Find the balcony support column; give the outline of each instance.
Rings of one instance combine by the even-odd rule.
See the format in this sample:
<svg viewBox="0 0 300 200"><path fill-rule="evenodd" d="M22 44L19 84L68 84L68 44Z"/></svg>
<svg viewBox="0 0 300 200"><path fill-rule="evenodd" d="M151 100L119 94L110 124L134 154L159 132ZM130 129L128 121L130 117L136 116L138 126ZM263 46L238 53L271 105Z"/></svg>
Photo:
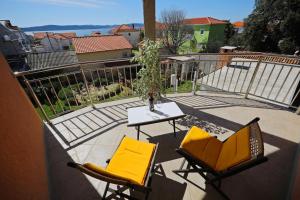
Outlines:
<svg viewBox="0 0 300 200"><path fill-rule="evenodd" d="M151 40L155 41L155 32L156 34L155 27L155 0L143 0L143 8L144 20L144 24L145 38L147 38Z"/></svg>

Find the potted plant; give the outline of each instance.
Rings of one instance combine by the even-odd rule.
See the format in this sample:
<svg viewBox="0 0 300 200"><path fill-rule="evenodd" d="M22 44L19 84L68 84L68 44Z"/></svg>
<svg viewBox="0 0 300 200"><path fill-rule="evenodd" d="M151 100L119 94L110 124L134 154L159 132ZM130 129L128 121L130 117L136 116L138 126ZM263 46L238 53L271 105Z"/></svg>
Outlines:
<svg viewBox="0 0 300 200"><path fill-rule="evenodd" d="M139 50L133 58L132 61L137 62L143 67L140 70L137 74L137 78L134 83L135 93L139 96L144 100L149 99L149 109L154 112L154 101L160 98L160 94L166 94L162 83L160 71L160 64L159 53L160 43L147 39L140 44Z"/></svg>

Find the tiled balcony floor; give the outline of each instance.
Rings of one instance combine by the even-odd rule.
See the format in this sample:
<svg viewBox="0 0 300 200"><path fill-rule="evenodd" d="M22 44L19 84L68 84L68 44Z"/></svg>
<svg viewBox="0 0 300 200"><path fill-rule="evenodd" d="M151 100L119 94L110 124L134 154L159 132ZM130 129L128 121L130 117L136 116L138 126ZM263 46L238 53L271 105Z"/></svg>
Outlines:
<svg viewBox="0 0 300 200"><path fill-rule="evenodd" d="M265 145L265 153L269 159L268 162L224 180L221 188L233 199L284 199L287 193L295 155L300 138L300 116L280 107L252 100L247 100L240 96L209 93L202 92L201 95L192 96L188 94L182 95L175 95L168 97L165 101L176 101L184 113L188 115L186 119L178 120L176 125L178 129L177 139L173 137L173 127L166 122L144 126L140 127L142 131L141 139L154 143L160 143L159 148L157 162L161 164L161 169L164 173L155 175L152 184L153 190L150 194L149 199L221 199L220 195L209 186L205 185L201 175L191 174L186 179L174 174L171 170L178 169L183 159L173 150L180 144L189 127L194 123L199 126L216 135L222 141L244 124L257 116L261 118L260 124L262 129ZM47 125L46 132L46 141L48 149L49 167L52 194L54 199L100 199L105 186L104 182L86 176L76 170L67 167L66 163L72 160L79 163L92 162L105 167L105 161L110 158L124 134L136 138L136 129L127 126L127 117L126 108L144 104L136 98L124 100L95 105L96 108L88 107L57 118L52 121L57 130L55 131ZM112 200L117 197L111 196Z"/></svg>

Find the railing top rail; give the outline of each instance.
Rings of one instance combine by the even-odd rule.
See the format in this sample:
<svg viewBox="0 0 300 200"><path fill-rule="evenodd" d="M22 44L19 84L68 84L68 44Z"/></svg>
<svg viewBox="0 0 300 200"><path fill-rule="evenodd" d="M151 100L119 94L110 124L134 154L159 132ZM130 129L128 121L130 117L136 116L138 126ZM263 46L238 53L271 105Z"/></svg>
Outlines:
<svg viewBox="0 0 300 200"><path fill-rule="evenodd" d="M60 65L58 66L34 70L19 72L15 72L13 73L15 77L34 74L44 72L48 72L62 69L66 69L80 67L84 67L84 65L95 64L107 64L109 63L129 61L132 59L130 58L125 58L121 59L112 59L104 60L88 61L69 64ZM194 53L186 54L178 55L180 54L174 55L161 55L160 57L161 59L165 59L172 56L172 57L177 56L221 56L219 57L226 56L245 56L249 55L274 56L278 56L292 58L299 59L293 56L281 55L277 54L261 53L254 52L252 53L202 53ZM283 64L285 65L289 66L289 65L293 66L297 66L299 65L289 64ZM271 62L269 63L282 64L284 63ZM222 59L218 59L218 61L222 61ZM207 61L212 61L208 59L207 59ZM263 62L267 62L269 61L265 61ZM205 60L206 59L202 60L205 61ZM183 62L185 61L180 61Z"/></svg>
<svg viewBox="0 0 300 200"><path fill-rule="evenodd" d="M266 63L271 64L280 65L294 67L300 68L300 64L293 64L283 63L272 61L262 61L262 63Z"/></svg>
<svg viewBox="0 0 300 200"><path fill-rule="evenodd" d="M130 59L128 58L124 59L115 59L103 60L89 61L81 62L70 64L66 64L53 67L49 68L40 69L27 71L18 72L14 72L14 75L17 77L26 75L39 73L44 72L52 71L61 69L65 69L79 67L83 65L92 64L99 64L110 63L117 62L130 61Z"/></svg>

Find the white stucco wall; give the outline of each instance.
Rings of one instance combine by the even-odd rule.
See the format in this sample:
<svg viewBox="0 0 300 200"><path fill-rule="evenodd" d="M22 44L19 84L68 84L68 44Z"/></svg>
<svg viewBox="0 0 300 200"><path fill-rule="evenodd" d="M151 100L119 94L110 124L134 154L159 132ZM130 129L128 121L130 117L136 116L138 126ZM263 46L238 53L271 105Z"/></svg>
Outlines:
<svg viewBox="0 0 300 200"><path fill-rule="evenodd" d="M124 36L130 43L132 46L136 47L140 41L140 32L138 31L134 31L136 32L120 32L119 34Z"/></svg>

